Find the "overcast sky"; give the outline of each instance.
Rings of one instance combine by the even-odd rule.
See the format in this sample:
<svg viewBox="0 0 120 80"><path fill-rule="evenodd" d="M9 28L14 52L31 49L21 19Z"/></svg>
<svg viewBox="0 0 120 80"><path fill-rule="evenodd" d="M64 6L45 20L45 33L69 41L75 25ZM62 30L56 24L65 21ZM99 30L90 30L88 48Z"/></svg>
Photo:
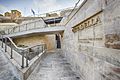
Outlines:
<svg viewBox="0 0 120 80"><path fill-rule="evenodd" d="M36 14L38 14L39 12L39 14L48 12L61 9L69 7L73 7L78 0L0 0L0 13L5 13L3 12L9 11L13 9L16 9L22 12L22 15L27 16L32 15L31 9L33 9Z"/></svg>

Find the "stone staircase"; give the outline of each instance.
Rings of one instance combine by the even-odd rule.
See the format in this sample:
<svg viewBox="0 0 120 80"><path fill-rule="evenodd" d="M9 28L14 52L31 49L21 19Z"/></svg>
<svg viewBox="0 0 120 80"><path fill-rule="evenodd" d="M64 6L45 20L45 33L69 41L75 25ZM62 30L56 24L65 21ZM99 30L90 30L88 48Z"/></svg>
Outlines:
<svg viewBox="0 0 120 80"><path fill-rule="evenodd" d="M5 55L3 51L0 49L0 80L20 80L20 78L15 68Z"/></svg>
<svg viewBox="0 0 120 80"><path fill-rule="evenodd" d="M61 55L59 50L55 51L47 53L47 55L38 65L37 67L36 65L36 68L31 74L28 78L27 80L80 80L80 77L73 71L72 71L70 63L68 63L67 59Z"/></svg>

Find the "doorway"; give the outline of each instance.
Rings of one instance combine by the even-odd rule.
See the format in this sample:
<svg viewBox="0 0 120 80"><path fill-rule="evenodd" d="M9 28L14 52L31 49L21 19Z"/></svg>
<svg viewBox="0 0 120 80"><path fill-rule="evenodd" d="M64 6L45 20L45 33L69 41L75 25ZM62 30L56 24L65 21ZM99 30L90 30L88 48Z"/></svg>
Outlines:
<svg viewBox="0 0 120 80"><path fill-rule="evenodd" d="M58 34L56 34L56 48L61 48L61 44L60 35Z"/></svg>

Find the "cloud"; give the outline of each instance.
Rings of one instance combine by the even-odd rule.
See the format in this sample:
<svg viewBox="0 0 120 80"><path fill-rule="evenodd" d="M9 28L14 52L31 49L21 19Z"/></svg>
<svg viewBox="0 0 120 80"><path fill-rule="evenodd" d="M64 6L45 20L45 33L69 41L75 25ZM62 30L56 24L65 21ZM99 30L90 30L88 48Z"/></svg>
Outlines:
<svg viewBox="0 0 120 80"><path fill-rule="evenodd" d="M8 8L0 4L0 13L4 13L4 12L8 11Z"/></svg>
<svg viewBox="0 0 120 80"><path fill-rule="evenodd" d="M34 0L33 3L34 10L35 8L38 12L39 10L39 13L43 13L56 10L60 9L64 6L62 5L60 5L57 1L59 0Z"/></svg>
<svg viewBox="0 0 120 80"><path fill-rule="evenodd" d="M36 14L40 14L49 12L62 9L75 6L75 2L76 4L77 0L31 0L34 2L30 2L33 4L29 4L29 8L27 9L30 11L27 11L26 15L32 15L31 9L33 9L35 13Z"/></svg>

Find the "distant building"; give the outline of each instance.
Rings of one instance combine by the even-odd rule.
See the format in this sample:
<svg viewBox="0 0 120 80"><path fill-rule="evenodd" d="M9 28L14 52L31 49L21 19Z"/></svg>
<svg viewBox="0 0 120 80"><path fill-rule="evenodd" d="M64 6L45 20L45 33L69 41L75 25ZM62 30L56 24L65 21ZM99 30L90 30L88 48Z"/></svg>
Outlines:
<svg viewBox="0 0 120 80"><path fill-rule="evenodd" d="M12 20L14 20L22 16L20 11L16 10L11 10L11 14L10 12L5 12L4 15L6 17L11 17Z"/></svg>
<svg viewBox="0 0 120 80"><path fill-rule="evenodd" d="M57 13L53 13L49 14L51 13L46 13L46 17L58 17L58 14Z"/></svg>
<svg viewBox="0 0 120 80"><path fill-rule="evenodd" d="M21 12L17 10L11 10L11 12L6 12L4 13L4 17L9 17L11 19L4 19L6 20L2 19L3 24L5 21L5 23L8 22L8 23L11 22L16 22L17 23L18 22L18 18L22 17Z"/></svg>
<svg viewBox="0 0 120 80"><path fill-rule="evenodd" d="M11 10L11 17L13 20L18 18L21 17L21 12L17 10Z"/></svg>
<svg viewBox="0 0 120 80"><path fill-rule="evenodd" d="M1 13L0 16L3 16Z"/></svg>
<svg viewBox="0 0 120 80"><path fill-rule="evenodd" d="M5 12L4 15L6 17L11 17L11 13L9 12Z"/></svg>

